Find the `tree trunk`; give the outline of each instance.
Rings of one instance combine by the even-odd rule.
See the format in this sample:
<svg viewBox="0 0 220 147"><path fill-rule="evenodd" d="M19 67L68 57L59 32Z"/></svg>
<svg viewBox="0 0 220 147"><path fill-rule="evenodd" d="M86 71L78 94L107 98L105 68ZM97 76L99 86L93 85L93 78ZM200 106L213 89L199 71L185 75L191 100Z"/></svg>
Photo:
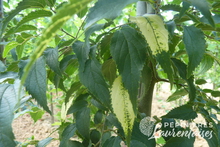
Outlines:
<svg viewBox="0 0 220 147"><path fill-rule="evenodd" d="M145 74L146 79L142 78L140 86L139 99L140 99L139 101L138 108L139 112L147 114L145 115L147 116L151 116L152 102L153 98L153 94L156 81L155 75L154 75L153 71L153 67L151 63L150 62L149 70L150 68L151 72L141 73L144 74ZM137 3L137 7L136 14L137 16L141 16L145 14L154 14L155 12L151 5L151 4L148 3L143 1L138 1ZM149 85L147 87L142 83L148 83ZM143 90L144 92L144 94L140 94L142 93ZM141 96L142 95L144 96Z"/></svg>
<svg viewBox="0 0 220 147"><path fill-rule="evenodd" d="M4 15L3 4L3 0L0 0L0 19L3 19ZM4 58L3 60L3 55L2 57L4 49L4 45L0 45L0 61L4 62L5 60ZM3 42L3 40L4 39L0 38L0 42Z"/></svg>

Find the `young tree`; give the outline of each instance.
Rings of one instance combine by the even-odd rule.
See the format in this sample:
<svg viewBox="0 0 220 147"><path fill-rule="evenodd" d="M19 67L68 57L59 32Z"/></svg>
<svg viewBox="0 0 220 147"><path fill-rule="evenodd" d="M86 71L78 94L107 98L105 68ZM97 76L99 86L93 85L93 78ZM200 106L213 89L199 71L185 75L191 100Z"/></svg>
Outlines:
<svg viewBox="0 0 220 147"><path fill-rule="evenodd" d="M208 41L218 41L220 3L216 0L175 0L171 2L155 0L140 1L136 0L99 0L95 2L88 0L71 0L64 2L53 0L21 0L15 9L5 13L5 18L1 19L0 32L1 44L7 44L1 54L0 73L0 146L11 147L23 144L15 141L11 125L15 114L25 103L33 98L45 111L52 114L47 104L47 91L52 82L57 91L65 94L62 100L62 106L59 131L60 147L77 146L100 146L104 147L111 146L118 147L122 143L128 146L154 147L161 142L165 147L182 146L193 146L195 139L195 133L190 126L182 126L177 124L182 120L190 124L194 123L199 130L200 135L206 140L210 147L220 146L219 101L215 98L220 96L220 92L213 89L203 89L200 85L206 83L205 79L200 79L198 73L204 73L211 69L214 62L220 64L218 57L213 55L212 51L209 47ZM157 82L170 82L170 88L176 90L167 100L171 101L178 100L187 95L189 101L171 110L164 116L154 116L150 118L154 87ZM54 139L50 137L34 143L38 146L46 146ZM206 123L202 124L194 122L198 114L202 115ZM74 118L71 122L66 119L66 114L72 114ZM155 139L156 130L162 132L160 139ZM169 12L174 16L169 21L164 14ZM74 135L79 137L77 141L70 140ZM10 8L11 0L8 5L5 1L5 7ZM137 15L133 14L137 10Z"/></svg>

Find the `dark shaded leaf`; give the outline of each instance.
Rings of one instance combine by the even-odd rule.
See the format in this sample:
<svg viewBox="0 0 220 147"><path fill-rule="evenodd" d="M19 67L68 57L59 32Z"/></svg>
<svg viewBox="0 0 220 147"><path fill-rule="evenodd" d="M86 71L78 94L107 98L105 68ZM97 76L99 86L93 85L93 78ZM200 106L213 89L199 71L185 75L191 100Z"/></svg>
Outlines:
<svg viewBox="0 0 220 147"><path fill-rule="evenodd" d="M146 59L146 49L147 45L145 39L134 29L130 27L122 27L122 29L118 30L113 36L111 43L111 52L112 56L116 63L120 74L121 74L123 83L125 88L128 89L128 92L130 96L130 99L132 103L134 111L136 112L136 102L137 98L138 90L141 74L141 72L144 66Z"/></svg>
<svg viewBox="0 0 220 147"><path fill-rule="evenodd" d="M184 27L183 39L185 46L189 59L188 67L187 72L187 78L189 78L192 74L195 69L200 63L203 58L205 52L206 46L206 41L205 41L203 32L199 29L193 26L188 26L190 27Z"/></svg>
<svg viewBox="0 0 220 147"><path fill-rule="evenodd" d="M37 146L35 147L45 147L54 139L50 137L47 138L42 140L38 142Z"/></svg>
<svg viewBox="0 0 220 147"><path fill-rule="evenodd" d="M189 76L191 77L188 79L187 78L187 68L186 64L185 64L180 60L173 58L172 59L172 60L178 71L181 78L182 78L187 82L189 89L189 97L190 101L194 101L196 97L196 88L194 84L194 80L193 76Z"/></svg>
<svg viewBox="0 0 220 147"><path fill-rule="evenodd" d="M75 120L76 118L76 127L78 131L83 137L85 140L89 140L90 138L90 110L89 108L86 108L82 109L83 110L77 112L76 115Z"/></svg>
<svg viewBox="0 0 220 147"><path fill-rule="evenodd" d="M117 17L121 12L123 8L127 5L131 3L137 2L139 0L125 0L127 1L121 0L113 0L115 1L109 0L99 0L90 10L89 15L88 13L87 18L85 28L87 28L91 26L93 24L99 20L104 19L113 19Z"/></svg>
<svg viewBox="0 0 220 147"><path fill-rule="evenodd" d="M25 86L27 90L32 96L32 97L36 99L36 100L47 112L51 113L47 105L47 99L46 95L47 85L47 76L45 64L45 59L42 57L40 57L36 62L31 69L25 82Z"/></svg>
<svg viewBox="0 0 220 147"><path fill-rule="evenodd" d="M53 49L54 48L51 48L47 49L44 53L46 58L46 62L49 67L57 74L60 76L62 76L62 74L59 66L60 64L58 60L59 57L58 50L57 48Z"/></svg>
<svg viewBox="0 0 220 147"><path fill-rule="evenodd" d="M183 89L179 89L175 91L172 95L168 97L167 101L170 102L178 99L182 97L183 96L187 95L188 93L188 91L186 89L182 88Z"/></svg>
<svg viewBox="0 0 220 147"><path fill-rule="evenodd" d="M75 135L76 128L76 124L71 124L67 126L64 130L62 134L62 137L59 147L67 147L68 146L68 142L71 137L73 137L74 133Z"/></svg>
<svg viewBox="0 0 220 147"><path fill-rule="evenodd" d="M90 138L93 144L97 144L101 138L101 133L97 130L92 130L90 133Z"/></svg>
<svg viewBox="0 0 220 147"><path fill-rule="evenodd" d="M94 123L97 124L101 123L103 119L103 112L100 110L96 112L94 118Z"/></svg>
<svg viewBox="0 0 220 147"><path fill-rule="evenodd" d="M78 111L82 111L82 109L85 109L87 107L88 103L87 101L83 100L79 100L75 102L74 103L69 109L67 113L68 114L74 113Z"/></svg>
<svg viewBox="0 0 220 147"><path fill-rule="evenodd" d="M213 65L214 61L214 58L208 54L205 54L200 64L198 74L203 74L209 70Z"/></svg>
<svg viewBox="0 0 220 147"><path fill-rule="evenodd" d="M90 59L86 61L85 66L83 71L81 68L79 72L80 80L84 86L85 85L92 94L96 100L97 100L109 108L111 107L110 94L108 87L101 72L101 65L97 62L99 61L92 60Z"/></svg>
<svg viewBox="0 0 220 147"><path fill-rule="evenodd" d="M82 85L80 82L76 82L72 84L70 88L66 93L65 101L66 103L70 100L69 99L75 91L79 90Z"/></svg>
<svg viewBox="0 0 220 147"><path fill-rule="evenodd" d="M213 131L212 128L210 128L204 125L198 124L197 123L197 128L198 126L199 130L201 137L202 137L206 140L209 145L209 147L217 147L219 146L218 141L218 139L216 135Z"/></svg>
<svg viewBox="0 0 220 147"><path fill-rule="evenodd" d="M166 115L162 116L164 118L175 118L185 120L194 119L198 116L197 115L196 111L194 111L192 106L188 104L184 104L186 105L183 105L179 107L177 107L168 112Z"/></svg>
<svg viewBox="0 0 220 147"><path fill-rule="evenodd" d="M149 147L147 145L139 141L135 140L131 140L131 142L130 146L133 147Z"/></svg>
<svg viewBox="0 0 220 147"><path fill-rule="evenodd" d="M178 147L176 146L181 147L187 147L185 146L190 147L194 147L194 145L195 137L190 137L190 138L183 136L185 137L174 137L168 140L164 146L162 147Z"/></svg>
<svg viewBox="0 0 220 147"><path fill-rule="evenodd" d="M120 143L121 143L122 140L121 139L118 135L117 137L111 137L110 139L106 140L103 146L104 147L121 147Z"/></svg>
<svg viewBox="0 0 220 147"><path fill-rule="evenodd" d="M6 69L6 68L3 62L1 60L0 63L0 72L4 72Z"/></svg>
<svg viewBox="0 0 220 147"><path fill-rule="evenodd" d="M191 4L197 8L197 9L201 11L201 12L206 18L209 22L212 27L215 27L215 25L214 21L212 17L212 15L210 11L209 2L208 4L207 0L188 0L186 1L191 2Z"/></svg>
<svg viewBox="0 0 220 147"><path fill-rule="evenodd" d="M8 146L12 147L16 146L14 140L14 135L12 131L12 122L14 118L14 113L17 102L18 104L19 98L19 97L24 95L23 91L21 91L21 95L19 96L18 95L19 85L20 87L20 81L17 80L13 83L15 84L0 84L0 94L1 92L0 99L0 146L4 147Z"/></svg>
<svg viewBox="0 0 220 147"><path fill-rule="evenodd" d="M73 49L77 56L79 63L82 69L83 68L84 68L85 63L87 60L89 55L90 49L86 44L86 43L78 41L76 41L72 46Z"/></svg>
<svg viewBox="0 0 220 147"><path fill-rule="evenodd" d="M155 147L156 145L156 143L155 138L149 139L151 136L149 137L143 134L140 130L140 128L139 123L135 122L132 133L131 140L131 146L133 141L134 142L137 141L142 143L146 145L148 146L146 147Z"/></svg>
<svg viewBox="0 0 220 147"><path fill-rule="evenodd" d="M108 59L110 60L105 61L103 65L102 66L102 72L104 77L109 81L109 82L111 86L116 78L116 74L117 70L116 65L113 59Z"/></svg>

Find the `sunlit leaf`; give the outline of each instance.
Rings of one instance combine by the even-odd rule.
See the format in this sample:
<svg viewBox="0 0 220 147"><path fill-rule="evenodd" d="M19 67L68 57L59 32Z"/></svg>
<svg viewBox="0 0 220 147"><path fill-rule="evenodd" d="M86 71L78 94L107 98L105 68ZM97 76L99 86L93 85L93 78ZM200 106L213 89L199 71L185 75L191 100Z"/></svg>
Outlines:
<svg viewBox="0 0 220 147"><path fill-rule="evenodd" d="M171 67L171 63L169 51L168 36L168 32L165 27L162 19L159 15L151 14L145 14L144 16L132 17L131 16L131 21L135 23L136 23L143 35L144 35L147 42L148 43L152 53L156 58L159 63L163 69L165 73L167 73L169 79L171 84L173 83L173 71Z"/></svg>
<svg viewBox="0 0 220 147"><path fill-rule="evenodd" d="M33 11L27 14L29 15L25 15L27 16L23 17L21 21L19 21L19 24L18 22L17 27L29 21L39 18L44 17L48 17L52 16L52 12L51 12L47 10L35 10L37 11Z"/></svg>
<svg viewBox="0 0 220 147"><path fill-rule="evenodd" d="M123 86L122 82L122 78L119 76L114 82L111 90L111 94L112 104L113 110L117 118L121 124L125 133L127 141L128 145L129 144L134 122L135 116L135 115L131 101L129 98L129 96L128 92Z"/></svg>
<svg viewBox="0 0 220 147"><path fill-rule="evenodd" d="M28 73L36 60L38 59L47 47L47 46L54 37L55 36L57 31L60 30L60 29L65 22L71 18L73 14L75 14L85 7L85 5L89 3L92 0L80 0L82 1L74 0L70 0L70 2L63 5L52 18L52 20L48 25L43 32L43 34L38 42L37 47L33 54L31 55L30 60L30 61L25 68L25 73L22 78L22 83L24 83L28 75Z"/></svg>
<svg viewBox="0 0 220 147"><path fill-rule="evenodd" d="M7 17L5 17L5 19L3 21L3 25L1 26L0 33L0 38L1 38L4 31L7 25L12 18L20 12L25 9L30 8L44 8L46 5L45 0L25 0L21 1L15 9L11 11Z"/></svg>
<svg viewBox="0 0 220 147"><path fill-rule="evenodd" d="M3 53L3 57L5 58L10 51L11 50L17 46L19 45L19 43L15 41L12 41L10 42L6 45Z"/></svg>

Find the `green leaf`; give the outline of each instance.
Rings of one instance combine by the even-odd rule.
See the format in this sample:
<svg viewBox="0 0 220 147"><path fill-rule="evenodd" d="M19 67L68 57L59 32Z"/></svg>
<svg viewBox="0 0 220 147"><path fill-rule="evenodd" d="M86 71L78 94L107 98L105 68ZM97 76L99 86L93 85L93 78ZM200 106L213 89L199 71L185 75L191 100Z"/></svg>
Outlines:
<svg viewBox="0 0 220 147"><path fill-rule="evenodd" d="M218 147L219 143L218 145L218 139L216 135L213 131L212 128L210 128L205 125L197 124L197 126L198 126L201 137L203 137L207 142L209 146L210 147Z"/></svg>
<svg viewBox="0 0 220 147"><path fill-rule="evenodd" d="M111 137L110 139L106 140L103 146L104 147L121 147L120 143L121 143L122 140L121 139L118 135L117 137Z"/></svg>
<svg viewBox="0 0 220 147"><path fill-rule="evenodd" d="M25 82L25 86L27 90L32 96L32 97L36 99L36 100L47 112L51 113L47 105L47 99L46 95L47 85L47 74L45 65L45 61L43 57L42 57L37 60L37 61L32 67L28 74L28 76Z"/></svg>
<svg viewBox="0 0 220 147"><path fill-rule="evenodd" d="M76 123L76 127L78 131L83 137L85 140L89 140L90 138L90 108L86 108L82 109L83 110L77 112L75 117Z"/></svg>
<svg viewBox="0 0 220 147"><path fill-rule="evenodd" d="M7 55L10 51L11 50L17 46L19 45L19 43L15 41L12 41L8 43L5 47L3 54L3 58L6 58Z"/></svg>
<svg viewBox="0 0 220 147"><path fill-rule="evenodd" d="M59 65L59 60L58 62L59 55L58 50L57 48L53 49L54 48L51 48L47 49L44 53L44 54L46 58L46 62L49 67L57 74L60 76L62 76L62 75Z"/></svg>
<svg viewBox="0 0 220 147"><path fill-rule="evenodd" d="M185 120L194 119L198 116L197 115L196 111L194 111L192 106L188 104L184 104L186 105L183 105L179 107L177 107L168 112L166 115L162 116L164 118L175 118Z"/></svg>
<svg viewBox="0 0 220 147"><path fill-rule="evenodd" d="M108 59L110 60L105 61L103 65L102 66L102 72L104 77L109 81L109 82L111 86L116 78L116 74L117 70L116 65L113 59Z"/></svg>
<svg viewBox="0 0 220 147"><path fill-rule="evenodd" d="M139 1L137 0L113 0L115 1L109 0L98 0L98 1L90 10L89 15L88 13L87 18L85 28L87 28L89 27L96 22L102 19L113 19L120 15L121 12L123 8L127 5Z"/></svg>
<svg viewBox="0 0 220 147"><path fill-rule="evenodd" d="M97 144L99 141L101 137L101 133L97 130L92 130L90 134L90 138L92 143L95 144Z"/></svg>
<svg viewBox="0 0 220 147"><path fill-rule="evenodd" d="M101 123L103 119L103 112L100 110L96 112L94 118L94 123L97 124Z"/></svg>
<svg viewBox="0 0 220 147"><path fill-rule="evenodd" d="M171 64L169 49L168 38L168 32L164 26L164 23L160 16L155 14L147 14L143 16L133 17L131 17L131 21L136 23L140 30L144 36L146 40L149 45L150 49L152 53L156 58L163 69L165 73L167 73L169 79L172 86L173 80L173 72Z"/></svg>
<svg viewBox="0 0 220 147"><path fill-rule="evenodd" d="M35 122L36 122L40 119L41 119L44 113L45 112L37 107L33 107L29 113L31 117L34 121Z"/></svg>
<svg viewBox="0 0 220 147"><path fill-rule="evenodd" d="M92 26L85 31L85 41L88 45L89 43L89 39L90 35L96 31L97 31L101 30L104 26L104 24L93 24Z"/></svg>
<svg viewBox="0 0 220 147"><path fill-rule="evenodd" d="M126 89L123 87L122 82L121 76L119 76L114 82L111 90L111 94L112 104L113 110L117 118L121 124L125 133L127 142L129 145L131 134L133 127L135 116L135 114L132 105L130 98L129 100L129 95Z"/></svg>
<svg viewBox="0 0 220 147"><path fill-rule="evenodd" d="M6 67L2 61L0 61L0 72L4 72L6 69Z"/></svg>
<svg viewBox="0 0 220 147"><path fill-rule="evenodd" d="M21 1L15 9L11 11L7 17L3 20L3 25L1 26L0 37L1 38L4 31L7 25L12 18L20 12L25 9L30 8L44 8L46 5L45 0L24 0L22 1Z"/></svg>
<svg viewBox="0 0 220 147"><path fill-rule="evenodd" d="M76 41L72 46L73 49L77 56L79 63L82 69L83 68L84 68L85 63L87 60L89 55L90 49L86 44L86 43L78 41Z"/></svg>
<svg viewBox="0 0 220 147"><path fill-rule="evenodd" d="M37 146L35 147L45 147L54 139L50 137L47 138L42 140L38 142Z"/></svg>
<svg viewBox="0 0 220 147"><path fill-rule="evenodd" d="M212 91L211 94L213 97L220 97L220 91Z"/></svg>
<svg viewBox="0 0 220 147"><path fill-rule="evenodd" d="M188 2L184 1L183 2L182 4L183 6L180 12L179 17L180 18L184 15L187 10L189 9L190 5Z"/></svg>
<svg viewBox="0 0 220 147"><path fill-rule="evenodd" d="M194 101L196 97L196 88L194 84L194 79L192 75L188 80L187 77L187 68L186 63L185 65L182 61L175 58L172 58L172 60L178 71L181 78L182 78L187 82L189 89L189 97L190 101Z"/></svg>
<svg viewBox="0 0 220 147"><path fill-rule="evenodd" d="M139 141L135 140L131 140L131 147L149 147L147 145Z"/></svg>
<svg viewBox="0 0 220 147"><path fill-rule="evenodd" d="M182 97L183 96L187 95L188 93L188 91L186 89L182 88L183 89L179 89L175 91L172 95L168 97L167 102L170 102L178 99Z"/></svg>
<svg viewBox="0 0 220 147"><path fill-rule="evenodd" d="M208 82L206 80L202 79L198 79L198 81L197 79L195 83L199 85L206 84Z"/></svg>
<svg viewBox="0 0 220 147"><path fill-rule="evenodd" d="M190 135L190 138L183 136L185 137L174 137L168 140L164 146L162 147L178 147L176 146L181 147L187 147L185 146L190 147L194 147L195 137L191 137Z"/></svg>
<svg viewBox="0 0 220 147"><path fill-rule="evenodd" d="M188 69L187 78L189 78L192 74L195 69L200 63L203 58L205 52L206 46L206 41L205 41L203 32L199 29L193 26L188 26L190 27L185 26L187 27L184 27L183 39L187 53L189 58Z"/></svg>
<svg viewBox="0 0 220 147"><path fill-rule="evenodd" d="M15 84L0 84L0 94L1 92L0 99L0 146L4 147L9 146L13 147L17 145L15 143L14 140L14 135L12 131L12 122L14 118L14 114L15 108L17 104L19 101L18 91L20 83L21 82L17 80L13 83ZM23 96L24 92L22 91L20 96Z"/></svg>
<svg viewBox="0 0 220 147"><path fill-rule="evenodd" d="M137 146L132 146L132 144L136 142L137 144L137 141L140 142L139 144L143 143L142 144L147 145L147 147L155 147L156 145L156 143L155 138L148 139L152 136L149 137L143 134L140 130L140 123L135 122L134 125L132 133L131 143L131 147L139 147Z"/></svg>
<svg viewBox="0 0 220 147"><path fill-rule="evenodd" d="M101 72L101 66L98 61L89 59L90 60L87 60L85 64L84 69L80 69L79 73L80 79L80 80L84 86L85 85L92 94L96 100L102 103L103 105L109 107L107 108L111 108L110 93L107 85Z"/></svg>
<svg viewBox="0 0 220 147"><path fill-rule="evenodd" d="M25 23L35 19L43 17L44 19L44 17L48 17L52 16L52 12L51 12L47 10L35 10L37 11L33 11L29 13L27 14L29 15L24 16L21 20L17 25L17 27L18 27Z"/></svg>
<svg viewBox="0 0 220 147"><path fill-rule="evenodd" d="M77 131L76 126L76 124L71 124L67 126L64 130L62 134L61 142L60 143L59 147L67 147L68 142L71 137L73 137L73 134L74 136L76 129Z"/></svg>
<svg viewBox="0 0 220 147"><path fill-rule="evenodd" d="M146 54L147 50L146 49L147 45L144 39L141 34L140 34L134 29L130 27L122 27L122 29L118 30L113 36L112 40L111 41L111 52L112 56L116 63L120 74L121 74L123 83L124 83L124 87L128 90L133 107L134 108L136 114L136 102L137 98L138 90L141 74L141 72L144 66L146 59Z"/></svg>
<svg viewBox="0 0 220 147"><path fill-rule="evenodd" d="M213 26L211 27L215 27L215 25L214 21L212 17L212 15L210 11L209 2L208 4L207 0L187 0L185 1L189 2L199 10L200 10L200 11L208 20L210 24L211 25Z"/></svg>
<svg viewBox="0 0 220 147"><path fill-rule="evenodd" d="M70 100L69 99L75 91L79 90L82 85L80 82L76 82L72 84L70 88L66 93L65 101L66 103Z"/></svg>
<svg viewBox="0 0 220 147"><path fill-rule="evenodd" d="M207 54L205 54L200 64L199 68L198 75L201 74L205 73L206 72L212 67L214 62L214 58L211 56Z"/></svg>
<svg viewBox="0 0 220 147"><path fill-rule="evenodd" d="M37 30L37 27L36 27L32 25L28 25L24 24L25 25L22 25L16 29L14 33L21 32L29 30Z"/></svg>
<svg viewBox="0 0 220 147"><path fill-rule="evenodd" d="M56 1L57 0L46 0L47 5L51 7L53 7L55 5Z"/></svg>
<svg viewBox="0 0 220 147"><path fill-rule="evenodd" d="M56 32L60 30L60 29L67 20L68 20L75 14L85 7L91 0L80 0L82 1L74 0L69 0L69 3L64 4L62 7L63 8L58 9L57 13L52 18L52 20L45 29L42 36L41 37L37 44L37 47L33 54L31 55L30 60L30 61L25 68L25 72L22 78L22 83L24 83L28 75L28 73L36 60L38 59L47 47L47 43L48 45L52 39L56 36Z"/></svg>
<svg viewBox="0 0 220 147"><path fill-rule="evenodd" d="M84 100L79 100L75 102L74 103L69 109L67 113L68 114L74 113L79 111L83 111L81 110L84 109L88 106L88 102Z"/></svg>

